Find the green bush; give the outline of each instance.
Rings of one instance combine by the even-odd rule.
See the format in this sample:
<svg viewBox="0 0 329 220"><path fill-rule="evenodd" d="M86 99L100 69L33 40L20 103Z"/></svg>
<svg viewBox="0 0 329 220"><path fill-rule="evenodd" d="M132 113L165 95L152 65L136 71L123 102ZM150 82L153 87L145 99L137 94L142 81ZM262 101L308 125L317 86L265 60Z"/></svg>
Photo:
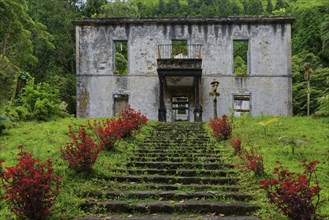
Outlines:
<svg viewBox="0 0 329 220"><path fill-rule="evenodd" d="M52 118L57 117L64 117L68 115L65 109L66 105L61 101L60 96L59 90L47 83L41 83L35 84L34 80L30 80L18 95L18 99L6 107L6 111L8 116L15 120L19 121L32 120L37 120L46 121Z"/></svg>
<svg viewBox="0 0 329 220"><path fill-rule="evenodd" d="M320 106L319 107L319 111L316 112L317 115L324 116L329 116L329 95L326 95L320 98L319 99Z"/></svg>
<svg viewBox="0 0 329 220"><path fill-rule="evenodd" d="M6 127L5 126L5 122L4 124L6 117L7 116L0 114L0 134L2 134L2 132Z"/></svg>
<svg viewBox="0 0 329 220"><path fill-rule="evenodd" d="M5 108L1 108L0 111L0 134L2 134L4 130L9 128L14 127L14 122L12 121L10 116L8 116L5 110Z"/></svg>

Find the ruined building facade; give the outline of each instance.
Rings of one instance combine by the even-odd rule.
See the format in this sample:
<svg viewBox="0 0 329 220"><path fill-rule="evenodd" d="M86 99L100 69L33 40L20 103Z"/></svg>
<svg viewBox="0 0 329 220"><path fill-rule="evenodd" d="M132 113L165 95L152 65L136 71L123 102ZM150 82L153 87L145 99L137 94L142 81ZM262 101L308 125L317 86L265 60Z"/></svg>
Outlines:
<svg viewBox="0 0 329 220"><path fill-rule="evenodd" d="M181 120L196 121L207 120L213 117L216 107L219 115L234 113L238 115L245 112L253 116L260 115L292 115L291 26L293 19L286 17L198 17L194 18L121 19L89 19L76 21L77 85L77 117L109 117L118 113L125 107L129 105L147 115L148 118L163 121L172 121Z"/></svg>

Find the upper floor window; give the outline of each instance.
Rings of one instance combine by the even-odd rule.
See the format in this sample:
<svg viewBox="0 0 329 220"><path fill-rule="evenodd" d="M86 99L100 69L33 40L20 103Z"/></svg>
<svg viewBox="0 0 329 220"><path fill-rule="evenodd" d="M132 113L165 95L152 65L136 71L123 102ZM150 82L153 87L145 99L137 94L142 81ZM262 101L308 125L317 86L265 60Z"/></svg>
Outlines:
<svg viewBox="0 0 329 220"><path fill-rule="evenodd" d="M128 73L128 41L126 40L117 40L119 41L114 41L114 55L115 53L114 60L114 74L123 75L127 75Z"/></svg>
<svg viewBox="0 0 329 220"><path fill-rule="evenodd" d="M172 40L172 57L175 58L179 59L182 58L187 58L188 56L188 51L187 40Z"/></svg>
<svg viewBox="0 0 329 220"><path fill-rule="evenodd" d="M233 75L237 77L246 76L247 76L249 72L248 69L248 60L249 56L248 45L248 40L233 40Z"/></svg>

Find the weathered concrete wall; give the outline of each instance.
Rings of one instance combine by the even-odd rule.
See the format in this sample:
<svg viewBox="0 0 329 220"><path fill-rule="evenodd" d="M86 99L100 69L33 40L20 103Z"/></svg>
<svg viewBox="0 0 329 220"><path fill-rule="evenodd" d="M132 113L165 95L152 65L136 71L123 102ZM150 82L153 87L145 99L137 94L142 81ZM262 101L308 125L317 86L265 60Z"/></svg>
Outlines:
<svg viewBox="0 0 329 220"><path fill-rule="evenodd" d="M291 27L292 19L281 17L234 17L229 18L143 19L138 20L128 19L109 19L105 20L93 19L76 21L77 61L77 109L78 117L105 117L113 115L113 94L119 91L129 94L129 104L134 108L140 110L152 119L158 119L159 97L159 82L157 72L157 45L162 44L170 44L173 39L182 39L187 40L188 44L202 44L202 66L201 101L203 108L203 121L213 116L212 107L212 99L209 95L211 80L216 79L220 81L219 91L221 95L218 99L218 114L228 114L233 106L233 93L249 92L251 96L251 114L292 115L291 84ZM241 79L233 76L233 40L239 39L249 40L249 76ZM114 40L128 40L128 56L129 64L127 76L118 76L113 74L114 68ZM167 120L171 120L171 110L170 101L171 95L166 93ZM191 106L189 119L193 120L193 106Z"/></svg>

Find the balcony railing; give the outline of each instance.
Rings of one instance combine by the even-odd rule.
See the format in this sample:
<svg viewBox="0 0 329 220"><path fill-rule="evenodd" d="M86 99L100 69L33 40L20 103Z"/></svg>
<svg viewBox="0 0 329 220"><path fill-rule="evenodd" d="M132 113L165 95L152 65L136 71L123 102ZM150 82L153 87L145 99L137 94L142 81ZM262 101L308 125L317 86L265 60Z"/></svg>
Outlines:
<svg viewBox="0 0 329 220"><path fill-rule="evenodd" d="M200 44L190 44L183 46L178 47L174 46L171 44L161 44L159 45L158 46L158 59L202 59L202 45Z"/></svg>

